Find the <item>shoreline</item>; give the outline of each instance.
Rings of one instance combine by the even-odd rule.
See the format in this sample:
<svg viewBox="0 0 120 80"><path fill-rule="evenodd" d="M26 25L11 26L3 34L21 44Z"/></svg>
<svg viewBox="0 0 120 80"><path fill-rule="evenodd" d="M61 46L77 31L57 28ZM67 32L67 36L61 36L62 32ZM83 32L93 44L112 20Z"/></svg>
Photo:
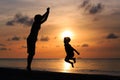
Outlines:
<svg viewBox="0 0 120 80"><path fill-rule="evenodd" d="M70 73L57 72L43 71L34 70L30 72L25 70L25 69L10 68L8 68L0 67L0 79L3 80L41 80L39 79L46 80L104 80L102 79L107 80L120 80L120 76L112 76L108 75L96 74L84 74Z"/></svg>

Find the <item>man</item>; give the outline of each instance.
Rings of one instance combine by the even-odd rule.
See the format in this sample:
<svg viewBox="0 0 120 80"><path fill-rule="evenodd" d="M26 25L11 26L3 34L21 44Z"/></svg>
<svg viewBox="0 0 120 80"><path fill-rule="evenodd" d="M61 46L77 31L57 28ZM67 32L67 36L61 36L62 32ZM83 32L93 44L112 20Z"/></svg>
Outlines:
<svg viewBox="0 0 120 80"><path fill-rule="evenodd" d="M35 15L33 24L32 25L31 31L28 37L27 38L27 51L28 55L27 60L27 70L30 71L31 71L31 65L33 58L33 57L35 54L35 46L37 39L38 33L41 27L41 24L45 22L47 20L49 13L50 8L47 8L47 10L45 14L44 15L40 15L40 14Z"/></svg>

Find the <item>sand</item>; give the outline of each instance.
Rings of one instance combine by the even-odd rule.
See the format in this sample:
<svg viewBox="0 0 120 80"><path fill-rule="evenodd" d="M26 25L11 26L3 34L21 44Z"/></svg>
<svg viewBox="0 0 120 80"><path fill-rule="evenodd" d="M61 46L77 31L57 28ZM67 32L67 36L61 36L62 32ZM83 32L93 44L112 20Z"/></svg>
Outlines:
<svg viewBox="0 0 120 80"><path fill-rule="evenodd" d="M41 71L35 71L35 70L30 72L25 70L25 69L8 68L2 68L1 66L0 71L0 80L120 80L120 76L116 76L104 75L86 74L69 73L55 72Z"/></svg>

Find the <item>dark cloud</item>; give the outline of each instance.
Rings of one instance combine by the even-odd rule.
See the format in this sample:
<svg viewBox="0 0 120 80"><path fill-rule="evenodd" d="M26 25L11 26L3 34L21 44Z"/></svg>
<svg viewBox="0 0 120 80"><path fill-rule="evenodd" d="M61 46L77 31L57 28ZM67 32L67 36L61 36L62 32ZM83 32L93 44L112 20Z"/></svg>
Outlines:
<svg viewBox="0 0 120 80"><path fill-rule="evenodd" d="M80 6L80 7L84 7L88 6L89 2L89 0L84 0Z"/></svg>
<svg viewBox="0 0 120 80"><path fill-rule="evenodd" d="M120 11L115 11L110 15L115 15L118 16L116 15L120 16Z"/></svg>
<svg viewBox="0 0 120 80"><path fill-rule="evenodd" d="M4 47L0 47L0 51L10 51L12 49Z"/></svg>
<svg viewBox="0 0 120 80"><path fill-rule="evenodd" d="M21 48L27 48L27 46L21 46Z"/></svg>
<svg viewBox="0 0 120 80"><path fill-rule="evenodd" d="M18 23L18 24L22 24L28 26L29 26L33 23L33 19L32 19L25 15L23 15L19 13L15 15L13 19L6 22L6 25L11 26L12 26Z"/></svg>
<svg viewBox="0 0 120 80"><path fill-rule="evenodd" d="M42 46L42 48L49 48L46 46Z"/></svg>
<svg viewBox="0 0 120 80"><path fill-rule="evenodd" d="M89 45L87 44L83 44L82 47L89 47Z"/></svg>
<svg viewBox="0 0 120 80"><path fill-rule="evenodd" d="M11 40L15 41L19 41L20 39L20 37L14 36Z"/></svg>
<svg viewBox="0 0 120 80"><path fill-rule="evenodd" d="M24 40L28 39L26 38L28 37L23 37Z"/></svg>
<svg viewBox="0 0 120 80"><path fill-rule="evenodd" d="M13 37L8 39L7 41L19 41L20 39L21 38L17 36L13 36Z"/></svg>
<svg viewBox="0 0 120 80"><path fill-rule="evenodd" d="M15 22L14 20L11 20L7 22L6 25L13 26Z"/></svg>
<svg viewBox="0 0 120 80"><path fill-rule="evenodd" d="M103 9L104 5L103 7L102 3L99 3L93 4L89 1L91 0L85 0L81 3L83 4L80 4L79 9L83 8L87 13L91 14L95 14L100 13Z"/></svg>
<svg viewBox="0 0 120 80"><path fill-rule="evenodd" d="M5 46L7 45L1 44L0 45L1 46Z"/></svg>
<svg viewBox="0 0 120 80"><path fill-rule="evenodd" d="M109 35L105 38L110 39L116 39L120 37L113 33L109 33L111 34L107 34Z"/></svg>
<svg viewBox="0 0 120 80"><path fill-rule="evenodd" d="M100 3L99 3L96 5L91 6L90 10L89 8L89 13L91 14L95 14L101 12L103 8L103 5Z"/></svg>
<svg viewBox="0 0 120 80"><path fill-rule="evenodd" d="M9 50L7 48L3 47L1 49L0 47L0 51L2 51Z"/></svg>
<svg viewBox="0 0 120 80"><path fill-rule="evenodd" d="M95 17L94 19L93 17L93 21L99 21L99 18Z"/></svg>
<svg viewBox="0 0 120 80"><path fill-rule="evenodd" d="M40 39L40 41L49 41L49 37L47 36L42 36Z"/></svg>

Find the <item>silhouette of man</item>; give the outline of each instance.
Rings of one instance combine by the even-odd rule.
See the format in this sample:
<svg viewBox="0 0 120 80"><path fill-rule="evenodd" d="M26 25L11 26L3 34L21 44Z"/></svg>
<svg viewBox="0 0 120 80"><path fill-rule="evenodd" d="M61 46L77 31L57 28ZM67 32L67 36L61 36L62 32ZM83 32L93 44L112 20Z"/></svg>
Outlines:
<svg viewBox="0 0 120 80"><path fill-rule="evenodd" d="M78 55L81 54L68 43L71 41L70 37L65 37L64 39L64 43L66 54L65 61L71 64L74 69L74 67L73 62L69 60L73 60L75 64L76 62L76 58L74 58L74 50Z"/></svg>
<svg viewBox="0 0 120 80"><path fill-rule="evenodd" d="M38 33L41 27L41 24L45 22L47 20L49 13L50 8L47 8L47 10L45 14L44 15L40 15L40 14L35 15L33 24L32 25L31 31L28 37L27 38L27 51L28 55L27 60L27 70L30 71L31 71L31 65L33 58L33 57L35 54L35 46L37 39Z"/></svg>

